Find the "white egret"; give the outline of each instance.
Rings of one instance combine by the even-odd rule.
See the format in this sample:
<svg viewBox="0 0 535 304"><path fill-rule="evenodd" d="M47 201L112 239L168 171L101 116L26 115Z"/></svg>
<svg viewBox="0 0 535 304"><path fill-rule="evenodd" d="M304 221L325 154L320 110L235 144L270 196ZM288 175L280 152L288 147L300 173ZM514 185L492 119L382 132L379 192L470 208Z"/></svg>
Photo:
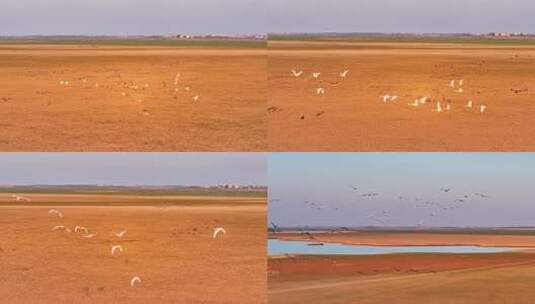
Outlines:
<svg viewBox="0 0 535 304"><path fill-rule="evenodd" d="M134 287L135 283L141 283L141 279L137 276L135 276L131 279L130 284L131 285L129 286Z"/></svg>
<svg viewBox="0 0 535 304"><path fill-rule="evenodd" d="M216 238L219 233L221 233L226 234L226 230L224 228L220 227L214 229L213 238Z"/></svg>

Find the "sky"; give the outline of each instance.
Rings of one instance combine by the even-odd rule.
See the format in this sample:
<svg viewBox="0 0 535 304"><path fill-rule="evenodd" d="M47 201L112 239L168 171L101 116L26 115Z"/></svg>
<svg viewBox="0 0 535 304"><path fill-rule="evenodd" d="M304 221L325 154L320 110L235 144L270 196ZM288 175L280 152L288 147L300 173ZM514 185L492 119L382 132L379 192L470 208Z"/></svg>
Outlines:
<svg viewBox="0 0 535 304"><path fill-rule="evenodd" d="M194 34L248 34L284 32L450 32L535 31L535 22L532 13L535 9L535 1L527 0L316 0L101 0L83 1L61 0L2 0L0 16L0 35L70 35L137 35L185 33Z"/></svg>
<svg viewBox="0 0 535 304"><path fill-rule="evenodd" d="M290 227L307 226L417 226L434 227L438 226L465 227L535 226L535 169L535 153L318 153L281 153L269 155L268 183L269 189L269 220L280 226ZM362 195L376 193L378 195L367 197ZM482 194L489 197L482 197L477 194ZM454 202L460 199L464 202Z"/></svg>
<svg viewBox="0 0 535 304"><path fill-rule="evenodd" d="M220 183L267 185L266 169L266 155L262 153L0 153L0 185L63 184L102 184L125 185L212 185Z"/></svg>

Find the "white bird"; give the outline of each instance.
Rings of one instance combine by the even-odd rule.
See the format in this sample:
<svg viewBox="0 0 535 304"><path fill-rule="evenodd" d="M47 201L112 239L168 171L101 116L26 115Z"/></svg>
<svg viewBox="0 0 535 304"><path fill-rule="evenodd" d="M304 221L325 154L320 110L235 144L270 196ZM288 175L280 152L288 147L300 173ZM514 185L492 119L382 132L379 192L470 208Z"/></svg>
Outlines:
<svg viewBox="0 0 535 304"><path fill-rule="evenodd" d="M457 92L459 93L463 93L464 92L463 88L459 87L461 88L458 88Z"/></svg>
<svg viewBox="0 0 535 304"><path fill-rule="evenodd" d="M321 88L317 88L316 93L317 95L321 95L325 94L325 89L320 87Z"/></svg>
<svg viewBox="0 0 535 304"><path fill-rule="evenodd" d="M99 84L97 83L95 83L95 87L98 88L99 86Z"/></svg>
<svg viewBox="0 0 535 304"><path fill-rule="evenodd" d="M390 100L393 101L394 101L399 97L395 95L393 96L391 96Z"/></svg>
<svg viewBox="0 0 535 304"><path fill-rule="evenodd" d="M83 231L87 234L89 233L88 229L86 227L80 226L77 225L74 230L74 232Z"/></svg>
<svg viewBox="0 0 535 304"><path fill-rule="evenodd" d="M192 100L193 98L193 102L194 100L195 102L199 100L199 96L198 95L194 95L196 96L193 96Z"/></svg>
<svg viewBox="0 0 535 304"><path fill-rule="evenodd" d="M455 85L455 81L453 80L451 80L449 85L451 85L449 86L453 88Z"/></svg>
<svg viewBox="0 0 535 304"><path fill-rule="evenodd" d="M317 78L315 79L319 78L319 77L321 73L319 72L313 72L312 74L313 78Z"/></svg>
<svg viewBox="0 0 535 304"><path fill-rule="evenodd" d="M115 231L114 234L118 237L122 237L126 234L127 230L126 229L117 233Z"/></svg>
<svg viewBox="0 0 535 304"><path fill-rule="evenodd" d="M485 112L485 111L487 107L486 105L480 105L480 111L481 113Z"/></svg>
<svg viewBox="0 0 535 304"><path fill-rule="evenodd" d="M92 233L90 234L84 235L81 237L88 238L92 238L98 234L96 233Z"/></svg>
<svg viewBox="0 0 535 304"><path fill-rule="evenodd" d="M442 107L440 102L439 100L436 104L436 109L432 110L438 112L442 112Z"/></svg>
<svg viewBox="0 0 535 304"><path fill-rule="evenodd" d="M466 107L468 108L472 108L473 107L473 103L472 100L469 100L467 103Z"/></svg>
<svg viewBox="0 0 535 304"><path fill-rule="evenodd" d="M134 285L137 281L137 283L141 283L141 279L137 276L136 276L132 278L130 282L130 286L133 287L134 287Z"/></svg>
<svg viewBox="0 0 535 304"><path fill-rule="evenodd" d="M424 96L422 97L417 101L421 104L423 104L427 103L428 97L426 96Z"/></svg>
<svg viewBox="0 0 535 304"><path fill-rule="evenodd" d="M340 76L343 78L345 78L349 72L349 70L344 70L344 71L340 73Z"/></svg>
<svg viewBox="0 0 535 304"><path fill-rule="evenodd" d="M63 230L70 233L72 231L69 228L63 225L58 225L54 227L51 229L54 231L60 230Z"/></svg>
<svg viewBox="0 0 535 304"><path fill-rule="evenodd" d="M16 201L25 202L30 202L30 199L25 197L20 196L16 196L15 199Z"/></svg>
<svg viewBox="0 0 535 304"><path fill-rule="evenodd" d="M191 88L188 86L187 85L184 89L186 90L184 91L190 91Z"/></svg>
<svg viewBox="0 0 535 304"><path fill-rule="evenodd" d="M213 238L216 238L217 236L220 232L224 234L226 234L226 230L223 228L221 227L216 228L214 229Z"/></svg>
<svg viewBox="0 0 535 304"><path fill-rule="evenodd" d="M387 94L385 95L383 95L382 98L384 103L388 102L389 101L391 96Z"/></svg>
<svg viewBox="0 0 535 304"><path fill-rule="evenodd" d="M111 255L113 256L116 250L120 250L118 251L123 252L123 249L121 245L115 245L111 247Z"/></svg>
<svg viewBox="0 0 535 304"><path fill-rule="evenodd" d="M462 86L464 82L464 79L460 79L462 80L459 80L458 84L459 82L459 86Z"/></svg>
<svg viewBox="0 0 535 304"><path fill-rule="evenodd" d="M412 102L414 103L408 103L409 107L410 106L418 107L419 105L419 100L417 99Z"/></svg>
<svg viewBox="0 0 535 304"><path fill-rule="evenodd" d="M291 72L294 77L298 77L302 75L303 73L303 71L301 70L297 72L295 69L292 69Z"/></svg>
<svg viewBox="0 0 535 304"><path fill-rule="evenodd" d="M446 104L446 108L444 108L448 111L451 110L451 105L452 104L448 103Z"/></svg>
<svg viewBox="0 0 535 304"><path fill-rule="evenodd" d="M177 73L175 77L174 84L177 85L180 77L182 75L179 73Z"/></svg>
<svg viewBox="0 0 535 304"><path fill-rule="evenodd" d="M63 216L62 212L59 211L55 209L51 209L47 212L50 214L54 214L58 216L59 218L63 218Z"/></svg>

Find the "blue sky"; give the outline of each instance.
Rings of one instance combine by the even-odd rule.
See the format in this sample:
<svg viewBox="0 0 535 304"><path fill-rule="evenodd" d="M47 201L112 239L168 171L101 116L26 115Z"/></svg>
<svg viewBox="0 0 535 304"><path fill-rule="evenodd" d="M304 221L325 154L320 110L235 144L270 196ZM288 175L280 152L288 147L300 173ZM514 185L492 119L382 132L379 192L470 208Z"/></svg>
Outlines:
<svg viewBox="0 0 535 304"><path fill-rule="evenodd" d="M535 153L320 153L282 153L269 155L269 198L274 201L269 205L269 219L283 226L325 225L330 226L413 226L419 224L425 226L492 226L535 225L535 169ZM363 195L377 192L376 196L367 197ZM356 186L358 190L353 190L350 186ZM484 198L475 193L489 196ZM452 190L444 192L441 188ZM454 202L460 199L464 202Z"/></svg>
<svg viewBox="0 0 535 304"><path fill-rule="evenodd" d="M253 184L266 185L266 154L260 153L0 153L0 184L18 185L31 184L104 184L127 185L207 185L219 183Z"/></svg>
<svg viewBox="0 0 535 304"><path fill-rule="evenodd" d="M104 34L115 34L134 35L188 33L194 34L223 33L308 32L477 32L502 31L535 31L535 21L531 14L535 9L535 2L528 0L336 0L329 1L321 0L103 0L82 1L61 0L2 0L0 16L0 35L61 34L83 34L87 35Z"/></svg>

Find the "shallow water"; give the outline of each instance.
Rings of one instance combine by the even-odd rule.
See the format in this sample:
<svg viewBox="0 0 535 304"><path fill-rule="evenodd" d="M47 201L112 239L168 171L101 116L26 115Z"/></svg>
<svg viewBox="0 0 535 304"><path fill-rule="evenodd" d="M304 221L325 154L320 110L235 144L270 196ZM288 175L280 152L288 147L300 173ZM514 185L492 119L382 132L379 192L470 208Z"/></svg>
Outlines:
<svg viewBox="0 0 535 304"><path fill-rule="evenodd" d="M276 239L270 239L268 242L268 254L272 256L286 254L339 255L366 255L396 253L491 253L513 251L518 250L518 248L510 247L490 247L468 246L376 246L350 245L334 243L325 243L321 246L309 246L314 242L298 241L284 241Z"/></svg>

